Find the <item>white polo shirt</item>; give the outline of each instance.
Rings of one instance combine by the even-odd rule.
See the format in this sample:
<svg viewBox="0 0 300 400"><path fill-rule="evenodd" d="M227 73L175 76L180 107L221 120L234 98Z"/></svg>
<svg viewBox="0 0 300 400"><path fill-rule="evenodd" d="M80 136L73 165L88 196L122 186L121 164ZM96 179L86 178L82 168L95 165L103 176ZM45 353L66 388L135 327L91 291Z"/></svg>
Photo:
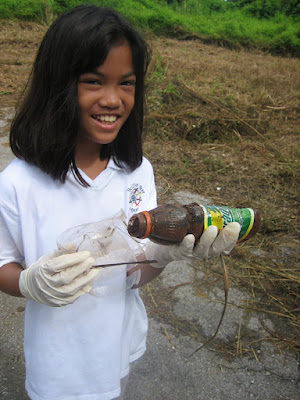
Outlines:
<svg viewBox="0 0 300 400"><path fill-rule="evenodd" d="M95 297L88 294L82 296L73 304L58 308L49 307L30 300L27 301L25 315L24 347L26 366L26 388L31 400L109 400L120 395L120 379L128 374L130 363L144 354L147 329L147 318L144 306L136 289L126 290L126 266L114 269L113 282L117 289L107 296ZM106 168L94 181L81 172L90 187L86 188L79 184L71 172L63 185L35 167L17 158L0 174L0 267L10 262L24 263L28 267L40 257L56 250L56 239L62 232L71 227L108 218L123 208L128 220L134 213L156 207L156 193L152 165L144 158L141 166L132 172L119 168L111 159Z"/></svg>

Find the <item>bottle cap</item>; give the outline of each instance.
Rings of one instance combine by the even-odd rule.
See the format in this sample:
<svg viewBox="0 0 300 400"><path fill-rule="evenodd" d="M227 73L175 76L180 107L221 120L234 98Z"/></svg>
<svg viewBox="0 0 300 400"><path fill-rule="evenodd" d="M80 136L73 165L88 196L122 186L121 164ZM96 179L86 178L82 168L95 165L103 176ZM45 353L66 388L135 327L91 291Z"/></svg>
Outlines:
<svg viewBox="0 0 300 400"><path fill-rule="evenodd" d="M136 237L142 239L146 238L149 236L151 229L151 219L149 213L145 211L140 212L140 213L133 215L130 219L128 223L128 232L131 236Z"/></svg>

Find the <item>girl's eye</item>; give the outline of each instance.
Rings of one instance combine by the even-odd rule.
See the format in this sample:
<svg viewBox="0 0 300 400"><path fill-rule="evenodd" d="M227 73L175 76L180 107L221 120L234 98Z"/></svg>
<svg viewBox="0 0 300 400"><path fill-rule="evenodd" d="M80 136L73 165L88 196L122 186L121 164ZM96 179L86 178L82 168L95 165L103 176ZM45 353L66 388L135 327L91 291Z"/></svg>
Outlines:
<svg viewBox="0 0 300 400"><path fill-rule="evenodd" d="M98 77L88 76L83 76L79 78L79 83L89 85L93 85L91 86L97 85L101 85L101 82L99 78Z"/></svg>
<svg viewBox="0 0 300 400"><path fill-rule="evenodd" d="M135 86L136 82L135 80L130 80L122 82L122 85L125 86Z"/></svg>
<svg viewBox="0 0 300 400"><path fill-rule="evenodd" d="M101 85L101 82L95 79L86 79L81 82L91 85Z"/></svg>

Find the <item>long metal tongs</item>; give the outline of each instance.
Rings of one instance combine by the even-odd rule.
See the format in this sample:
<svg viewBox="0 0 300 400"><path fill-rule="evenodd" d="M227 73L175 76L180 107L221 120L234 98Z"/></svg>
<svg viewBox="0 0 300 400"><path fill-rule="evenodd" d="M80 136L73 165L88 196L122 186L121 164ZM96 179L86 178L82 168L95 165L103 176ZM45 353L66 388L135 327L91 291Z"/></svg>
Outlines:
<svg viewBox="0 0 300 400"><path fill-rule="evenodd" d="M136 261L128 262L112 263L110 264L96 265L91 268L106 267L117 266L129 264L150 264L157 263L157 261L155 260L144 260L142 261Z"/></svg>

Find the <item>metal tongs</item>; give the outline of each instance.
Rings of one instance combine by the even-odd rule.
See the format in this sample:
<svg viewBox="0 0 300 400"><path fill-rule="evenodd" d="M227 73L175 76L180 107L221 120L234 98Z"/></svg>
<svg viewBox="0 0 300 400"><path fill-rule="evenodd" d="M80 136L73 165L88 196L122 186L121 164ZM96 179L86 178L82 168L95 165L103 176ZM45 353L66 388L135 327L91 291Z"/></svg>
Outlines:
<svg viewBox="0 0 300 400"><path fill-rule="evenodd" d="M142 260L144 261L139 261L125 262L115 263L99 265L95 265L91 268L106 267L117 266L129 264L150 264L157 263L157 261L155 260Z"/></svg>

